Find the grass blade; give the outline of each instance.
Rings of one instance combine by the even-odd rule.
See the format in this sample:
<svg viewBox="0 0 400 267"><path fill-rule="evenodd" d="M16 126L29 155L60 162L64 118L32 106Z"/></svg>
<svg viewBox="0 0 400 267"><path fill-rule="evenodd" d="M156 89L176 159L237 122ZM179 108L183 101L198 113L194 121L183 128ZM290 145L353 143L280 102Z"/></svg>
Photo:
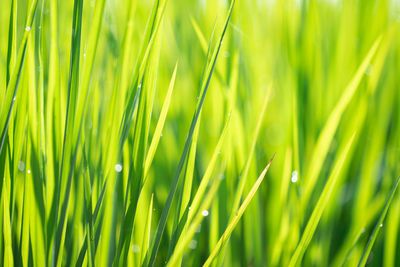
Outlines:
<svg viewBox="0 0 400 267"><path fill-rule="evenodd" d="M217 179L210 187L200 206L199 212L196 213L196 215L193 215L193 219L186 232L180 236L176 246L167 264L167 267L171 267L179 265L179 261L180 261L183 255L184 250L190 242L204 217L201 211L206 210L210 207L211 203L215 196L218 190L221 180Z"/></svg>
<svg viewBox="0 0 400 267"><path fill-rule="evenodd" d="M382 36L380 36L374 43L370 49L350 82L345 89L339 101L331 113L322 130L318 138L309 166L311 166L305 176L306 177L305 192L302 198L302 207L306 206L313 191L316 182L324 161L328 152L329 148L337 129L343 113L353 97L364 74L372 58L375 54L382 40Z"/></svg>
<svg viewBox="0 0 400 267"><path fill-rule="evenodd" d="M235 0L233 0L229 9L227 17L225 21L224 28L221 35L218 43L213 55L209 66L206 73L205 79L203 82L201 92L201 96L197 105L196 109L185 145L184 150L181 157L175 177L172 184L171 188L158 225L157 230L156 236L154 242L152 251L149 262L149 266L154 266L158 250L161 240L162 235L164 231L167 219L172 203L173 198L176 190L183 165L189 148L197 121L200 114L209 85L216 62L227 28L234 6Z"/></svg>
<svg viewBox="0 0 400 267"><path fill-rule="evenodd" d="M75 127L79 129L78 137L73 136L75 120L74 120L76 112L79 82L79 69L81 37L82 20L83 0L74 0L74 9L72 31L70 65L70 69L68 87L68 91L67 106L65 124L63 147L59 177L60 181L55 200L56 210L54 219L57 226L56 232L54 236L54 242L51 260L51 266L61 266L63 252L65 239L66 223L65 223L69 205L70 192L71 188L73 172L75 165L76 156L78 148L77 142L78 143L81 127ZM61 213L58 212L61 195L61 191L65 188L64 199L62 206ZM70 135L67 136L67 133L73 133Z"/></svg>
<svg viewBox="0 0 400 267"><path fill-rule="evenodd" d="M260 175L257 180L240 206L235 215L231 220L228 225L225 231L212 251L203 266L206 267L210 266L213 261L216 257L223 246L226 243L233 231L243 214L249 204L256 193L262 182L271 164L274 157L273 156L263 171Z"/></svg>
<svg viewBox="0 0 400 267"><path fill-rule="evenodd" d="M178 63L176 63L167 92L160 114L155 130L153 136L150 146L147 153L144 168L144 178L146 179L148 171L150 167L156 151L160 138L162 135L162 130L164 126L168 111L172 96L173 89L174 87Z"/></svg>
<svg viewBox="0 0 400 267"><path fill-rule="evenodd" d="M361 267L366 265L368 258L373 246L385 218L397 188L400 182L400 176L399 176L396 181L392 188L391 192L382 211L378 221L374 228L373 232L371 234L367 244L362 255L358 264L358 267Z"/></svg>
<svg viewBox="0 0 400 267"><path fill-rule="evenodd" d="M0 107L0 129L2 129L0 140L0 155L4 152L4 143L9 125L12 112L17 95L18 87L19 82L24 62L26 49L32 26L36 10L37 4L37 0L33 0L31 4L29 10L28 17L24 34L22 42L19 48L16 60L15 66L11 74L9 82L7 86L6 94L1 106Z"/></svg>
<svg viewBox="0 0 400 267"><path fill-rule="evenodd" d="M151 198L148 210L148 214L145 225L145 234L143 237L141 249L140 264L142 266L146 266L146 256L149 249L150 243L151 224L153 209L153 201L154 195L152 195Z"/></svg>
<svg viewBox="0 0 400 267"><path fill-rule="evenodd" d="M333 170L323 190L308 222L302 236L300 241L289 263L289 267L293 267L300 263L305 252L312 238L320 220L324 210L330 198L330 194L331 194L336 184L336 182L340 174L342 168L345 162L346 158L354 139L354 133L343 150L339 155L334 165Z"/></svg>

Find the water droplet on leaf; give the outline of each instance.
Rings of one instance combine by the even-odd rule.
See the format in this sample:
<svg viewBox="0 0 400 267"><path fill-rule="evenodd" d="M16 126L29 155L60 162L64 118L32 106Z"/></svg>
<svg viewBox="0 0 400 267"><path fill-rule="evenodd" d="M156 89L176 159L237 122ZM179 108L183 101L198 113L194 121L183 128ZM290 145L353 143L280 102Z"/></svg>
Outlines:
<svg viewBox="0 0 400 267"><path fill-rule="evenodd" d="M25 163L23 161L19 161L18 168L20 171L24 171L25 169Z"/></svg>
<svg viewBox="0 0 400 267"><path fill-rule="evenodd" d="M123 167L122 166L121 164L116 164L115 167L115 171L119 173L120 172L121 172Z"/></svg>
<svg viewBox="0 0 400 267"><path fill-rule="evenodd" d="M137 244L133 244L131 248L133 252L133 253L137 253L140 252L140 248Z"/></svg>
<svg viewBox="0 0 400 267"><path fill-rule="evenodd" d="M203 210L202 213L203 216L205 217L209 215L209 211L207 210Z"/></svg>
<svg viewBox="0 0 400 267"><path fill-rule="evenodd" d="M200 223L195 232L198 233L201 231L201 225Z"/></svg>
<svg viewBox="0 0 400 267"><path fill-rule="evenodd" d="M188 246L190 249L196 249L197 245L197 241L195 240L191 240Z"/></svg>
<svg viewBox="0 0 400 267"><path fill-rule="evenodd" d="M298 173L295 169L292 173L291 180L292 183L296 183L298 180Z"/></svg>

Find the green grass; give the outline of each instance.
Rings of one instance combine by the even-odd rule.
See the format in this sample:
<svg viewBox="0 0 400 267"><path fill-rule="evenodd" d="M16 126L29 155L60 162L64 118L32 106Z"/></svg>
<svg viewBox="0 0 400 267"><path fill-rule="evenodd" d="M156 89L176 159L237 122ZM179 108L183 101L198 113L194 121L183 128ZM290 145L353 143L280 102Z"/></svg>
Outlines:
<svg viewBox="0 0 400 267"><path fill-rule="evenodd" d="M400 96L398 71L400 67L400 5L395 1L334 1L182 0L72 0L2 0L0 7L0 266L371 266L397 267L400 263L400 194L396 193L400 178Z"/></svg>

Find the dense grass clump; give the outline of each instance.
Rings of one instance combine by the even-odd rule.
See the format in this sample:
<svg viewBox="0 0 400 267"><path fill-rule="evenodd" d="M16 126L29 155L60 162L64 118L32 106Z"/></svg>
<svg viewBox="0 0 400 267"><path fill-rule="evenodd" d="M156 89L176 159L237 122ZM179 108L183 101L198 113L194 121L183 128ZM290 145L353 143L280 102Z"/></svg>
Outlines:
<svg viewBox="0 0 400 267"><path fill-rule="evenodd" d="M400 19L400 6L396 1L328 0L271 1L243 0L188 1L184 0L0 0L0 266L350 266L400 266L400 194L396 194L400 172Z"/></svg>

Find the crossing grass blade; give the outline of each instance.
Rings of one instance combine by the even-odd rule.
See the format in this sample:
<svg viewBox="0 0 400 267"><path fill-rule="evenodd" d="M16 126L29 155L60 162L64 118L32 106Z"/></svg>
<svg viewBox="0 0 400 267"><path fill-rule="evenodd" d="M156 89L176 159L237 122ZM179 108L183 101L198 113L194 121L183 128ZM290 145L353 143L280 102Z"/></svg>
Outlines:
<svg viewBox="0 0 400 267"><path fill-rule="evenodd" d="M176 245L168 262L167 266L176 266L182 259L184 249L190 241L203 218L202 211L207 210L215 196L220 183L220 179L216 177L212 178L212 175L216 165L217 159L221 152L220 152L227 132L229 128L230 116L228 116L225 125L206 170L202 178L199 186L192 201L187 213L186 218L180 222L182 230L175 238L177 238ZM204 195L208 185L210 187L205 197Z"/></svg>
<svg viewBox="0 0 400 267"><path fill-rule="evenodd" d="M82 63L82 75L79 87L77 108L75 117L77 125L80 125L80 123L84 118L83 114L86 106L87 106L89 85L92 74L98 43L105 5L105 0L96 1L94 17L93 18L93 23L89 33L87 46L84 52L84 60ZM80 129L77 126L76 129Z"/></svg>
<svg viewBox="0 0 400 267"><path fill-rule="evenodd" d="M175 82L177 69L178 67L178 63L176 63L171 79L163 105L157 123L146 157L144 168L144 179L146 179L147 175L148 172L152 162L159 142L162 135L162 131L165 123L168 111L171 101L173 90Z"/></svg>
<svg viewBox="0 0 400 267"><path fill-rule="evenodd" d="M122 263L126 266L126 262L131 240L132 231L136 214L137 206L145 178L144 173L145 161L149 136L149 130L156 84L159 59L160 41L158 39L149 57L148 68L145 73L141 85L141 89L138 101L137 114L136 113L133 141L133 160L129 167L129 172L128 181L130 193L129 205L126 214L123 219L123 226L120 235L121 240L118 245L117 250L117 256L116 267L119 263L119 252L124 248L122 255L123 259Z"/></svg>
<svg viewBox="0 0 400 267"><path fill-rule="evenodd" d="M223 145L226 135L229 129L230 121L230 115L228 115L226 122L213 154L205 172L197 189L190 206L191 208L189 212L187 220L187 224L190 224L193 217L196 212L200 210L199 207L202 201L203 196L206 190L206 188L210 182L213 172L215 168L218 157L221 153L221 149Z"/></svg>
<svg viewBox="0 0 400 267"><path fill-rule="evenodd" d="M310 196L314 189L314 187L326 157L331 143L336 132L343 113L355 94L358 87L365 72L369 65L372 58L375 54L382 40L382 36L379 36L373 44L354 75L352 79L344 90L344 91L339 101L331 113L322 130L318 138L309 166L308 172L305 173L306 180L304 196L302 198L302 207L305 207L308 203Z"/></svg>
<svg viewBox="0 0 400 267"><path fill-rule="evenodd" d="M142 43L135 69L134 74L134 79L131 86L127 96L128 101L125 108L123 116L123 120L120 129L120 151L125 142L129 130L133 121L133 115L136 107L137 97L140 95L141 91L144 74L146 69L149 57L156 39L158 38L158 31L161 24L165 9L167 1L165 0L156 0L153 7L151 15L146 26L145 36Z"/></svg>
<svg viewBox="0 0 400 267"><path fill-rule="evenodd" d="M18 50L16 61L15 65L11 73L9 81L7 85L6 93L2 102L0 109L0 127L1 131L0 142L0 156L4 151L4 144L8 129L14 105L17 95L18 90L18 86L24 62L28 39L30 35L34 17L36 12L37 0L33 0L31 4L29 10L25 31L23 37L22 42Z"/></svg>
<svg viewBox="0 0 400 267"><path fill-rule="evenodd" d="M20 78L25 59L25 55L33 21L36 11L37 1L32 1L30 6L26 23L26 29L15 60L15 64L10 75L9 71L11 68L13 56L12 55L14 48L16 35L16 27L17 3L12 2L9 30L9 42L10 46L8 50L7 61L6 88L0 108L0 127L1 131L0 142L0 158L5 151L5 142L11 118L14 105L16 100ZM10 185L7 184L7 179L2 178L1 193L2 207L4 251L4 266L13 266L14 264L12 244L11 234L12 232L10 216L10 203L8 198L10 194L7 190L10 190ZM5 165L1 160L0 165Z"/></svg>
<svg viewBox="0 0 400 267"><path fill-rule="evenodd" d="M107 180L106 180L103 186L98 200L95 207L92 217L93 220L92 225L99 221L98 217L99 213L102 203L107 184ZM91 240L87 232L82 246L78 255L77 262L76 260L75 266L78 267L82 266L86 253L88 246L88 241L90 241ZM94 240L95 238L95 243L93 247L94 251L96 246L97 248L98 238L98 234L93 236ZM100 227L97 228L100 229Z"/></svg>
<svg viewBox="0 0 400 267"><path fill-rule="evenodd" d="M221 180L216 178L210 187L201 204L199 211L194 215L193 214L193 219L191 223L188 227L186 233L180 236L176 246L166 266L170 267L175 266L179 263L183 254L184 250L193 237L201 222L204 218L201 211L208 209L218 190Z"/></svg>
<svg viewBox="0 0 400 267"><path fill-rule="evenodd" d="M187 211L192 191L193 175L195 166L195 162L196 152L199 134L201 118L201 114L200 113L199 120L195 128L191 144L189 149L185 167L182 178L180 191L178 197L177 211L175 215L173 227L173 233L169 242L169 248L168 257L170 256L175 247L178 238L181 234L183 230L183 222L186 220L188 213Z"/></svg>
<svg viewBox="0 0 400 267"><path fill-rule="evenodd" d="M196 110L194 115L192 121L188 135L181 158L179 162L177 171L174 178L169 194L160 219L153 245L153 247L149 261L149 266L154 266L157 254L161 240L165 227L168 215L171 207L173 198L178 185L179 178L191 143L195 127L196 127L197 121L200 115L212 75L221 47L234 6L235 0L233 0L229 9L224 25L224 27L212 57L210 63L207 68L206 74L202 83L200 93L200 97L196 107Z"/></svg>
<svg viewBox="0 0 400 267"><path fill-rule="evenodd" d="M240 204L250 168L252 161L258 138L263 121L270 96L272 88L272 84L268 88L263 104L260 114L258 118L257 123L249 153L244 167L240 175L240 177L235 193L231 209L230 219L231 221L236 214ZM221 252L218 256L217 264L221 264L220 263L224 257L226 245L225 243L227 240L226 238L221 245Z"/></svg>
<svg viewBox="0 0 400 267"><path fill-rule="evenodd" d="M198 38L199 38L200 43L202 48L204 52L207 52L207 42L198 24L194 18L192 16L191 18L191 22Z"/></svg>
<svg viewBox="0 0 400 267"><path fill-rule="evenodd" d="M61 266L63 252L64 248L66 225L66 218L68 211L70 194L73 174L78 146L77 143L79 139L80 129L78 136L71 135L67 135L67 133L74 133L75 117L78 97L80 60L81 33L82 23L82 18L83 0L74 0L74 11L72 29L70 64L70 69L68 87L68 92L67 105L63 146L61 162L59 178L60 184L57 190L55 203L56 209L54 220L57 227L54 237L51 261L51 266ZM64 198L60 213L58 212L61 198L61 192L63 192ZM79 126L75 128L82 128Z"/></svg>
<svg viewBox="0 0 400 267"><path fill-rule="evenodd" d="M181 201L181 211L180 218L176 218L174 222L175 230L172 235L169 252L170 252L172 258L173 253L175 258L170 264L175 265L182 260L180 255L176 251L178 245L185 247L187 245L185 242L191 241L189 237L195 232L187 233L186 231L189 227L197 229L199 222L191 225L193 219L195 215L200 216L201 211L208 209L209 203L217 191L208 196L209 202L202 200L205 199L204 194L208 185L213 183L212 181L217 178L212 179L212 175L214 171L218 157L221 156L221 149L223 145L228 128L229 130L230 115L228 115L224 127L205 172L190 204L190 209L189 206L189 197L183 206ZM183 235L186 241L181 240ZM214 191L210 189L210 193ZM181 245L178 242L184 243ZM182 253L182 248L179 249Z"/></svg>
<svg viewBox="0 0 400 267"><path fill-rule="evenodd" d="M265 114L270 95L272 89L272 85L270 85L268 90L258 119L251 146L246 164L241 174L237 188L235 194L232 207L232 215L230 216L234 216L239 206L247 179L247 178L253 158L254 152L260 131Z"/></svg>

